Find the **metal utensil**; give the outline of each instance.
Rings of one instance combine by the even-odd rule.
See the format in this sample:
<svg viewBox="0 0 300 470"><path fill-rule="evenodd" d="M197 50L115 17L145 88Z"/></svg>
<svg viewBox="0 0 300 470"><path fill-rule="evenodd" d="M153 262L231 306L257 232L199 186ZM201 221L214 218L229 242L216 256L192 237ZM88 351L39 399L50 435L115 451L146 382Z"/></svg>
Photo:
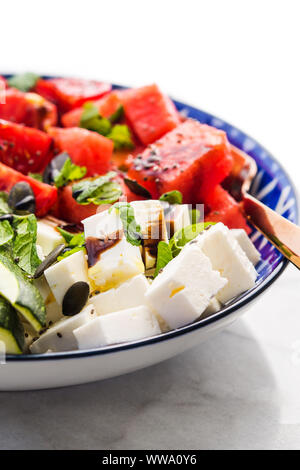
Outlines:
<svg viewBox="0 0 300 470"><path fill-rule="evenodd" d="M280 215L252 196L248 193L253 179L256 173L257 169L254 159L236 147L232 146L232 152L234 160L233 172L228 183L232 185L235 194L234 195L237 199L242 201L242 205L245 215L251 224L267 238L283 255L300 270L300 227L291 222ZM240 163L244 160L244 164Z"/></svg>

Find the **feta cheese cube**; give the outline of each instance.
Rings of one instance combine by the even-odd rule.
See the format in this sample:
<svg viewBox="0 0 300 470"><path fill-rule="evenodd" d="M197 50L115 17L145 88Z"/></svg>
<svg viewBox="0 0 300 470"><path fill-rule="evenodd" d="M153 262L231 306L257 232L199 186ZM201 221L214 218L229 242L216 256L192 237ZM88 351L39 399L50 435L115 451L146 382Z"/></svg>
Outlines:
<svg viewBox="0 0 300 470"><path fill-rule="evenodd" d="M130 203L134 210L135 218L138 225L140 225L143 238L142 255L144 260L146 271L153 269L156 265L157 253L157 246L160 241L164 241L168 242L168 237L163 208L159 200L147 200L145 201L135 201Z"/></svg>
<svg viewBox="0 0 300 470"><path fill-rule="evenodd" d="M180 204L170 205L169 203L161 201L161 203L164 209L164 213L166 224L168 237L169 239L178 231L191 224L189 209L189 204Z"/></svg>
<svg viewBox="0 0 300 470"><path fill-rule="evenodd" d="M133 245L127 241L123 231L122 223L116 209L110 212L107 210L88 218L83 221L84 227L89 266L88 275L91 281L93 289L98 289L104 291L118 286L123 282L145 271L139 247Z"/></svg>
<svg viewBox="0 0 300 470"><path fill-rule="evenodd" d="M255 269L235 239L230 233L229 229L223 223L219 223L202 232L190 243L194 243L198 245L206 256L210 259L213 269L219 271L221 275L229 281L217 295L217 299L223 304L238 295L253 287L257 276Z"/></svg>
<svg viewBox="0 0 300 470"><path fill-rule="evenodd" d="M149 287L149 283L144 275L142 274L134 277L128 281L121 284L118 288L114 288L94 296L89 300L94 306L97 314L100 315L106 314L117 311L135 307L145 304L145 293Z"/></svg>
<svg viewBox="0 0 300 470"><path fill-rule="evenodd" d="M30 347L32 353L43 353L49 350L49 349L54 352L74 350L78 349L77 341L74 335L74 330L79 327L92 320L94 312L94 308L92 305L88 305L79 313L71 317L65 317L46 330Z"/></svg>
<svg viewBox="0 0 300 470"><path fill-rule="evenodd" d="M65 243L64 239L56 229L54 224L50 222L43 220L39 220L37 223L37 243L42 249L44 256L47 256L54 248L60 244Z"/></svg>
<svg viewBox="0 0 300 470"><path fill-rule="evenodd" d="M79 349L86 349L95 348L103 346L142 339L151 336L156 335L161 333L156 317L152 313L145 305L133 308L124 310L97 317L90 322L78 328L74 332L74 336L76 337Z"/></svg>
<svg viewBox="0 0 300 470"><path fill-rule="evenodd" d="M201 317L201 319L205 318L213 314L218 312L222 308L221 304L215 296L214 298L212 298L208 306L205 311Z"/></svg>
<svg viewBox="0 0 300 470"><path fill-rule="evenodd" d="M260 261L261 257L260 253L259 252L248 236L245 230L243 229L231 229L230 232L234 237L237 241L242 249L246 254L248 258L252 263L254 266Z"/></svg>
<svg viewBox="0 0 300 470"><path fill-rule="evenodd" d="M210 301L211 297L215 296L219 290L223 288L228 281L221 277L219 272L213 270L210 260L203 253L196 244L191 244L185 246L179 255L171 261L155 279L149 288L146 294L146 299L150 304L158 313L170 328L177 328L193 322L200 317L207 307Z"/></svg>
<svg viewBox="0 0 300 470"><path fill-rule="evenodd" d="M51 325L55 323L61 319L64 318L62 312L62 307L54 300L46 304L46 322L47 326Z"/></svg>
<svg viewBox="0 0 300 470"><path fill-rule="evenodd" d="M81 281L89 283L87 265L86 255L84 250L80 250L51 266L45 270L44 275L55 298L59 305L61 305L66 291L76 282Z"/></svg>

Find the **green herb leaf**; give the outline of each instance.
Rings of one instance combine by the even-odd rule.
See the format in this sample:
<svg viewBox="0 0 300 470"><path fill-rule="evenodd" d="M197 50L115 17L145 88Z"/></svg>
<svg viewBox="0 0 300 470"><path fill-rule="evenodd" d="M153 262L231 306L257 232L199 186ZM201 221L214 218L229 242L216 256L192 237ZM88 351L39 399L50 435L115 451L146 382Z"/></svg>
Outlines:
<svg viewBox="0 0 300 470"><path fill-rule="evenodd" d="M58 227L57 228L57 229L61 234L64 238L67 243L66 251L57 258L58 262L78 251L85 250L85 240L84 233L73 234L65 230Z"/></svg>
<svg viewBox="0 0 300 470"><path fill-rule="evenodd" d="M68 158L64 163L63 167L62 168L58 174L54 177L54 182L55 186L59 188L67 184L68 182L81 179L85 176L87 171L86 167L81 167L74 164L72 162L70 158Z"/></svg>
<svg viewBox="0 0 300 470"><path fill-rule="evenodd" d="M29 176L34 179L41 182L43 181L43 175L40 173L30 173L29 171L28 176Z"/></svg>
<svg viewBox="0 0 300 470"><path fill-rule="evenodd" d="M12 211L8 204L8 194L2 191L0 191L0 215L10 214Z"/></svg>
<svg viewBox="0 0 300 470"><path fill-rule="evenodd" d="M73 185L72 190L72 194L74 199L80 204L85 205L93 203L97 205L106 204L111 204L117 201L123 193L121 187L118 183L114 181L109 181L117 174L114 172L108 172L107 174L99 177L95 179L86 179L79 182Z"/></svg>
<svg viewBox="0 0 300 470"><path fill-rule="evenodd" d="M12 253L16 263L22 269L30 275L33 275L36 269L41 262L38 256L36 248L37 228L37 223L36 218L32 213L28 216L15 216L12 224L15 232L15 236L12 245Z"/></svg>
<svg viewBox="0 0 300 470"><path fill-rule="evenodd" d="M62 235L65 240L68 245L69 243L74 236L74 234L67 231L59 227L56 227L56 230Z"/></svg>
<svg viewBox="0 0 300 470"><path fill-rule="evenodd" d="M170 204L182 204L183 197L181 192L177 190L173 190L173 191L168 192L161 195L159 199L160 200L166 202L167 202Z"/></svg>
<svg viewBox="0 0 300 470"><path fill-rule="evenodd" d="M40 78L37 74L28 72L23 74L15 75L7 80L10 87L13 87L19 89L20 91L27 92L33 88L36 84L37 80Z"/></svg>
<svg viewBox="0 0 300 470"><path fill-rule="evenodd" d="M127 125L116 124L112 129L111 131L106 137L110 139L114 142L114 147L116 150L127 149L133 149L134 145L130 131Z"/></svg>
<svg viewBox="0 0 300 470"><path fill-rule="evenodd" d="M110 213L114 208L118 213L122 222L124 233L128 242L133 245L137 246L141 245L142 237L141 231L141 227L136 222L134 213L134 209L129 203L123 202L118 202L112 206L109 210Z"/></svg>
<svg viewBox="0 0 300 470"><path fill-rule="evenodd" d="M111 132L112 126L110 120L101 116L97 108L93 102L88 102L84 104L84 109L80 121L80 127L93 131L97 132L102 135L105 136Z"/></svg>
<svg viewBox="0 0 300 470"><path fill-rule="evenodd" d="M10 224L7 220L2 220L4 221L0 221L0 246L4 245L12 240L14 236L14 232Z"/></svg>
<svg viewBox="0 0 300 470"><path fill-rule="evenodd" d="M108 118L111 124L114 124L118 122L123 118L124 114L124 108L121 104L114 113L109 116L109 118Z"/></svg>
<svg viewBox="0 0 300 470"><path fill-rule="evenodd" d="M152 197L149 191L138 183L136 180L132 180L128 178L124 178L124 182L129 189L135 194L146 198L148 199L152 199Z"/></svg>
<svg viewBox="0 0 300 470"><path fill-rule="evenodd" d="M170 248L172 252L173 257L177 256L185 245L189 242L195 238L204 230L208 227L215 224L214 222L205 222L203 223L199 223L187 226L177 231L171 239L169 243Z"/></svg>
<svg viewBox="0 0 300 470"><path fill-rule="evenodd" d="M168 243L164 242L165 241L160 241L158 245L157 254L157 258L156 267L154 275L154 278L159 274L160 270L164 268L173 258L172 251Z"/></svg>
<svg viewBox="0 0 300 470"><path fill-rule="evenodd" d="M85 247L83 246L77 246L73 248L72 248L68 250L68 249L62 254L59 257L58 255L57 261L60 261L64 259L69 256L70 256L75 253L82 250L85 250Z"/></svg>

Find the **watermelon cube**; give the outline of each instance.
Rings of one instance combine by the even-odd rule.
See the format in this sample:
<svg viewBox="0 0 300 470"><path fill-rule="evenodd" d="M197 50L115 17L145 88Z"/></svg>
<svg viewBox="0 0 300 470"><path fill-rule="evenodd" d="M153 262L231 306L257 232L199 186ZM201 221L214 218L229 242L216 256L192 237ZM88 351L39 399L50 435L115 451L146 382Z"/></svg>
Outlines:
<svg viewBox="0 0 300 470"><path fill-rule="evenodd" d="M128 173L128 177L135 180L149 191L154 199L158 199L161 194L173 190L181 191L184 203L193 203L202 202L199 193L199 187L205 193L207 188L213 188L223 180L229 173L232 165L232 158L229 144L225 132L200 123L192 119L188 119L149 147L141 154L132 159L131 167Z"/></svg>
<svg viewBox="0 0 300 470"><path fill-rule="evenodd" d="M126 117L137 136L141 142L147 145L158 139L168 132L175 128L180 122L178 113L172 101L166 95L162 94L157 85L154 84L140 88L127 90L122 97Z"/></svg>
<svg viewBox="0 0 300 470"><path fill-rule="evenodd" d="M247 223L242 211L240 203L234 200L232 197L222 186L218 185L214 190L204 196L203 202L205 206L205 221L216 222L221 222L230 228L242 228L249 234L251 230Z"/></svg>
<svg viewBox="0 0 300 470"><path fill-rule="evenodd" d="M62 128L53 127L48 131L54 140L54 145L56 153L62 152L64 151L68 153L72 160L77 165L87 167L87 176L101 175L107 172L111 167L111 162L110 162L113 150L113 141L95 132L80 128L75 127L62 129Z"/></svg>

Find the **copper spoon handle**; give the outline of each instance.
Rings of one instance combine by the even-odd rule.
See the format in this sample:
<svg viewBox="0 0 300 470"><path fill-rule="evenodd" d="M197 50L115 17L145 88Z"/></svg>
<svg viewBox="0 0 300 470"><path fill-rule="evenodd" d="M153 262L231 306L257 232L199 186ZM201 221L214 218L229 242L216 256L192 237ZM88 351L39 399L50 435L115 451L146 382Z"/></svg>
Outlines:
<svg viewBox="0 0 300 470"><path fill-rule="evenodd" d="M239 162L239 158L244 160L245 163L242 170L242 183L240 186L240 198L243 204L244 212L250 223L270 241L281 253L300 270L300 227L294 224L277 213L255 198L248 193L251 183L257 171L257 168L255 160L238 148L232 146L232 154L235 162Z"/></svg>

